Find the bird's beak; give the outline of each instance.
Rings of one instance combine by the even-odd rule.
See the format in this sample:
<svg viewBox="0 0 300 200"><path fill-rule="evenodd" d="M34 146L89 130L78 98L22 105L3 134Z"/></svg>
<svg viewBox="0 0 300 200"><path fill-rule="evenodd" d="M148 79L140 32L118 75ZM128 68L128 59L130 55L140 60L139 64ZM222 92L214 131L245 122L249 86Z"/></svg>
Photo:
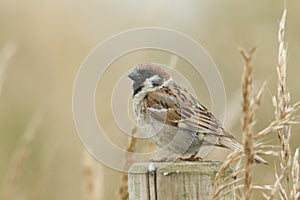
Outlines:
<svg viewBox="0 0 300 200"><path fill-rule="evenodd" d="M133 80L137 80L140 76L140 75L136 69L134 69L128 76L129 78Z"/></svg>

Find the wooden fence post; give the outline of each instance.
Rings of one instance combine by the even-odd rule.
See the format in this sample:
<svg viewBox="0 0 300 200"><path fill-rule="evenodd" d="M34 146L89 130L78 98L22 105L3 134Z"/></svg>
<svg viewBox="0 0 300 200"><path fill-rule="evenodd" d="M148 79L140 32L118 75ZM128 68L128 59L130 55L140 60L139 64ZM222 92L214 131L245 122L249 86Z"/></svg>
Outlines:
<svg viewBox="0 0 300 200"><path fill-rule="evenodd" d="M130 168L129 173L128 185L129 187L129 199L132 200L196 200L198 199L205 200L209 198L209 194L214 183L215 176L221 166L222 162L203 161L205 162L193 162L179 161L181 162L167 163L163 162L145 163L139 163L135 164ZM229 192L220 199L225 200L234 200L235 196L232 185L231 192ZM225 172L225 176L233 171L229 169ZM219 182L222 184L223 179Z"/></svg>

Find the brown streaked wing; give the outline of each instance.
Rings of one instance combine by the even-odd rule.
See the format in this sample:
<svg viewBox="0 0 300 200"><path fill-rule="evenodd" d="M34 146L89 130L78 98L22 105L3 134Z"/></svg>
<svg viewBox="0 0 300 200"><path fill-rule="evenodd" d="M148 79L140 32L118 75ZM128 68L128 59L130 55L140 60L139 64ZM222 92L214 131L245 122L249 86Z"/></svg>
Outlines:
<svg viewBox="0 0 300 200"><path fill-rule="evenodd" d="M150 115L158 120L163 121L170 125L176 126L180 128L188 130L203 133L214 134L221 135L220 129L222 129L221 123L203 106L199 103L197 99L191 95L188 91L181 87L175 84L171 84L168 88L163 88L154 92L148 93L145 99Z"/></svg>

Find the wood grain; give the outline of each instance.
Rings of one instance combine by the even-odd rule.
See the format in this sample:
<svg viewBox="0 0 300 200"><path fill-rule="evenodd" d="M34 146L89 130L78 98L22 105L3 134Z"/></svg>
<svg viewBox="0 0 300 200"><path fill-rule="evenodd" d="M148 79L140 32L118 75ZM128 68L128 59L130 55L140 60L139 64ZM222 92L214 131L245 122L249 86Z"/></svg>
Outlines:
<svg viewBox="0 0 300 200"><path fill-rule="evenodd" d="M209 199L209 194L214 182L215 176L221 166L222 162L213 162L209 161L199 162L191 162L182 161L171 163L163 162L155 162L150 165L155 165L155 170L150 172L148 170L150 163L141 163L135 164L130 168L129 175L129 199L132 200L173 200L192 200L199 199L204 200ZM229 189L232 190L222 197L223 200L230 200L235 199L235 195L232 188ZM225 176L233 171L229 168L224 175ZM222 179L220 183L222 185Z"/></svg>

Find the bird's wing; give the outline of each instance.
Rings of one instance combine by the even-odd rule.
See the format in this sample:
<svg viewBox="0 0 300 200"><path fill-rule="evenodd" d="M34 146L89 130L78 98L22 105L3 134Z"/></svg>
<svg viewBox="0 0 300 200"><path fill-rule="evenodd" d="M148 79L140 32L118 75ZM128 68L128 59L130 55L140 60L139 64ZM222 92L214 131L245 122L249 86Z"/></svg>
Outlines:
<svg viewBox="0 0 300 200"><path fill-rule="evenodd" d="M221 124L205 107L201 105L195 97L185 89L175 84L167 86L153 92L151 92L146 95L145 99L148 110L151 116L167 124L191 131L204 134L211 134L228 137L233 137L230 133L224 132Z"/></svg>

